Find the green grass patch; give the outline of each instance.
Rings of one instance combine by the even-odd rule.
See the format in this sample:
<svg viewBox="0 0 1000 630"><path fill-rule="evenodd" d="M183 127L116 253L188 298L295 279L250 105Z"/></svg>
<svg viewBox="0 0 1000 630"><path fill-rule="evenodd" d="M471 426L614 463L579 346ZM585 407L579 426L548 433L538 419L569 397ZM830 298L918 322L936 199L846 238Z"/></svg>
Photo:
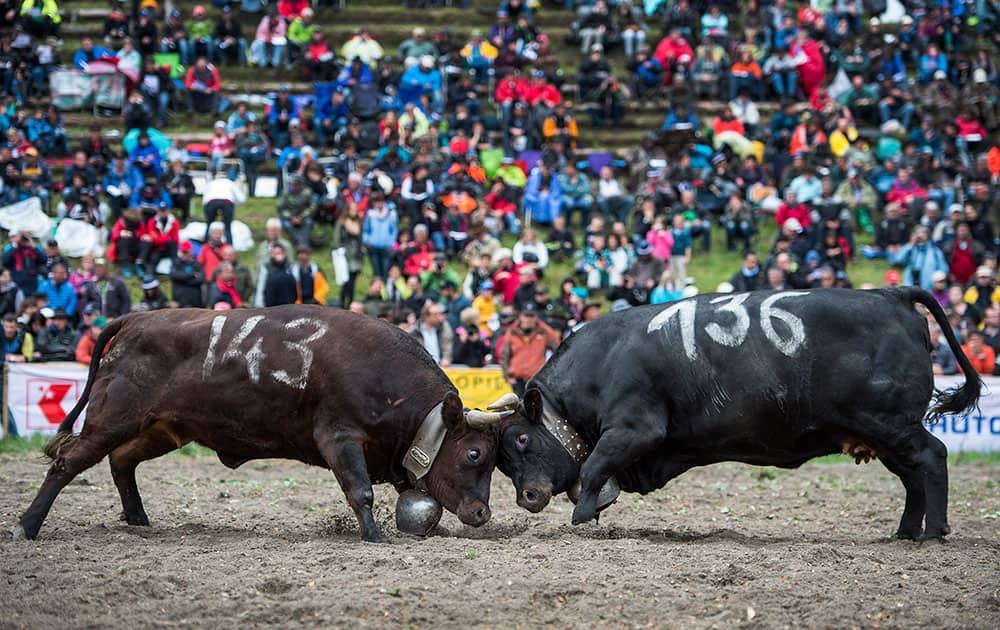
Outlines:
<svg viewBox="0 0 1000 630"><path fill-rule="evenodd" d="M51 437L37 434L29 437L6 437L0 441L0 454L16 454L39 453Z"/></svg>

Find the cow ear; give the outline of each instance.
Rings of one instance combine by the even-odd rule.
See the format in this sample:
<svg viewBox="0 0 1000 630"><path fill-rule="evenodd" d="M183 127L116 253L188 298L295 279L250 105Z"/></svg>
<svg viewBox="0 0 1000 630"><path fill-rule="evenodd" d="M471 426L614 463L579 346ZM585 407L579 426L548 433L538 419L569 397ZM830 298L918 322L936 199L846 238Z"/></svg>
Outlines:
<svg viewBox="0 0 1000 630"><path fill-rule="evenodd" d="M527 389L522 401L524 410L523 415L529 420L533 422L540 422L543 410L543 402L540 390L535 387Z"/></svg>
<svg viewBox="0 0 1000 630"><path fill-rule="evenodd" d="M449 391L445 396L443 400L441 413L446 429L453 430L462 425L465 421L463 404L457 393L453 391Z"/></svg>

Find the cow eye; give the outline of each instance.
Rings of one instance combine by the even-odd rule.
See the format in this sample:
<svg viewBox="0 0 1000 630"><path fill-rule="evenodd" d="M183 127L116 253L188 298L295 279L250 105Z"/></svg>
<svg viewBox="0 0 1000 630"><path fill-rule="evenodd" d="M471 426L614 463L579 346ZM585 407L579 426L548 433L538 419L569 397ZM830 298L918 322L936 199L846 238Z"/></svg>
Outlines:
<svg viewBox="0 0 1000 630"><path fill-rule="evenodd" d="M522 433L517 436L516 440L516 444L518 448L523 449L527 446L529 438L528 434Z"/></svg>
<svg viewBox="0 0 1000 630"><path fill-rule="evenodd" d="M480 459L481 455L479 449L470 449L467 454L469 461L473 463L478 463Z"/></svg>

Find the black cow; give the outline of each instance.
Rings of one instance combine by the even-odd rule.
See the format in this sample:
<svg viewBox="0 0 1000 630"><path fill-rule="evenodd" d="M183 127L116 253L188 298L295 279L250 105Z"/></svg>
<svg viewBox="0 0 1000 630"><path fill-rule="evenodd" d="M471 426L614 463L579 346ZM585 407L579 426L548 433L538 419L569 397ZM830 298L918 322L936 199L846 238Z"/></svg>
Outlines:
<svg viewBox="0 0 1000 630"><path fill-rule="evenodd" d="M946 447L922 426L944 414L961 412L977 404L982 384L960 347L941 308L931 296L916 288L866 291L824 290L706 295L671 304L640 307L599 319L573 334L529 384L522 402L509 395L490 408L519 410L503 421L498 467L514 481L519 505L534 512L544 508L553 494L580 488L573 523L589 522L617 495L616 483L629 492L649 493L692 467L726 461L794 468L817 456L843 452L865 461L877 456L906 486L906 504L897 534L902 539L939 538L948 533ZM938 394L933 408L927 409L934 393L927 320L913 308L916 302L927 308L942 329L966 376L965 385Z"/></svg>
<svg viewBox="0 0 1000 630"><path fill-rule="evenodd" d="M193 441L214 449L222 463L233 469L254 458L287 458L332 469L359 521L363 540L374 541L381 537L372 514L372 483L389 482L399 490L421 487L468 525L479 526L490 520L489 487L496 452L498 415L466 411L448 378L418 342L393 326L349 312L295 305L268 309L219 312L185 309L132 314L113 321L97 340L84 393L45 450L53 461L44 483L14 533L33 540L58 493L77 475L110 454L111 471L123 505L122 519L133 525L149 525L135 481L135 466ZM72 436L72 426L89 399L86 421L79 436Z"/></svg>

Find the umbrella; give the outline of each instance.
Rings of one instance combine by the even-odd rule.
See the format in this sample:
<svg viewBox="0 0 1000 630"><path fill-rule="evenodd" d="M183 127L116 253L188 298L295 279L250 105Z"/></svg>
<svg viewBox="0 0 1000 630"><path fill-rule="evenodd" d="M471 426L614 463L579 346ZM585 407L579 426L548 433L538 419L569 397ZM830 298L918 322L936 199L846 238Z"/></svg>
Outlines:
<svg viewBox="0 0 1000 630"><path fill-rule="evenodd" d="M147 131L150 141L161 153L165 153L172 143L172 140L161 132L150 127ZM126 151L131 152L138 142L139 129L136 128L129 131L124 138L122 142L123 146Z"/></svg>

